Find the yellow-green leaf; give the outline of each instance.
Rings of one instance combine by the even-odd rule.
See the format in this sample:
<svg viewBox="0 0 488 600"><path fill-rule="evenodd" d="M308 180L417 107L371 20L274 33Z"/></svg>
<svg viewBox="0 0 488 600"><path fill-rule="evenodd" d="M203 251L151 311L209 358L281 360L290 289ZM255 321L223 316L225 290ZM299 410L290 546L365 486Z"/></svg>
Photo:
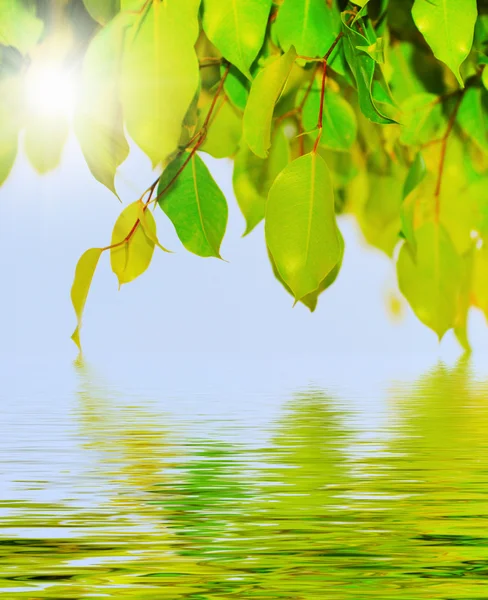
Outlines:
<svg viewBox="0 0 488 600"><path fill-rule="evenodd" d="M449 67L456 77L461 86L463 86L460 70L461 65L467 57L471 49L477 15L477 5L476 0L416 0L412 9L412 15L416 25L431 48L435 56Z"/></svg>
<svg viewBox="0 0 488 600"><path fill-rule="evenodd" d="M272 3L271 0L204 0L203 25L204 30L210 40L228 61L234 65L250 79L251 77L250 68L262 47Z"/></svg>
<svg viewBox="0 0 488 600"><path fill-rule="evenodd" d="M155 244L153 240L156 235L156 224L151 211L146 211L145 227L141 226L140 219L141 201L136 201L125 208L116 221L113 231L111 244L110 257L112 270L117 277L120 285L131 282L147 270L151 262L155 248ZM151 235L146 234L145 229L151 229Z"/></svg>
<svg viewBox="0 0 488 600"><path fill-rule="evenodd" d="M334 197L331 178L327 167L323 159L315 153L311 153L292 161L276 179L270 190L266 207L265 228L267 244L281 277L290 288L296 300L314 292L339 261L341 254L341 248L334 208Z"/></svg>
<svg viewBox="0 0 488 600"><path fill-rule="evenodd" d="M82 324L82 318L86 301L94 274L103 249L99 248L93 248L86 251L79 260L76 269L73 284L71 290L71 298L77 319L77 326L72 336L72 339L81 351L80 336L80 332Z"/></svg>
<svg viewBox="0 0 488 600"><path fill-rule="evenodd" d="M83 0L86 9L92 18L101 24L106 25L120 10L120 0Z"/></svg>
<svg viewBox="0 0 488 600"><path fill-rule="evenodd" d="M198 17L199 0L166 0L162 2L154 2L144 11L128 33L125 46L122 80L122 102L127 129L130 135L149 157L154 166L163 162L176 150L181 134L182 124L197 90L199 82L199 66L194 47L199 32Z"/></svg>
<svg viewBox="0 0 488 600"><path fill-rule="evenodd" d="M258 156L266 159L271 143L271 129L274 107L280 96L287 80L296 57L296 52L292 46L286 53L269 64L258 73L252 85L247 105L244 114L243 128L244 136L251 150Z"/></svg>
<svg viewBox="0 0 488 600"><path fill-rule="evenodd" d="M242 132L242 114L235 109L225 97L217 105L214 115L210 122L205 141L199 149L208 153L215 158L219 158L232 157L237 151ZM210 97L208 102L204 105L201 111L199 120L198 129L201 128L209 110L211 102Z"/></svg>
<svg viewBox="0 0 488 600"><path fill-rule="evenodd" d="M290 159L290 153L289 142L281 127L273 133L269 156L265 159L260 158L251 152L244 142L234 160L233 187L236 198L242 213L246 220L246 229L244 235L250 233L259 222L264 218L266 202L269 190L276 177L287 165Z"/></svg>
<svg viewBox="0 0 488 600"><path fill-rule="evenodd" d="M333 43L341 28L340 20L333 14L333 8L323 0L286 0L280 7L276 21L276 31L280 45L285 51L294 46L298 54L311 57L323 57Z"/></svg>
<svg viewBox="0 0 488 600"><path fill-rule="evenodd" d="M87 163L94 177L116 195L114 180L117 168L129 155L129 147L124 133L122 111L119 99L119 86L120 66L128 18L122 15L100 31L91 42L84 59L82 89L74 121L75 131Z"/></svg>
<svg viewBox="0 0 488 600"><path fill-rule="evenodd" d="M61 115L44 115L40 117L36 116L31 116L26 124L24 140L24 145L27 156L32 165L40 174L44 174L55 169L60 163L62 154L69 132L69 123L67 118Z"/></svg>
<svg viewBox="0 0 488 600"><path fill-rule="evenodd" d="M20 83L17 78L7 77L0 81L0 129L1 133L0 140L0 185L2 185L8 176L16 159L18 146L18 139L21 122L20 105Z"/></svg>
<svg viewBox="0 0 488 600"><path fill-rule="evenodd" d="M423 93L412 96L402 103L402 119L400 140L403 144L410 145L418 145L427 143L439 137L443 132L442 128L446 125L445 118L442 109L442 105L438 96L431 94Z"/></svg>
<svg viewBox="0 0 488 600"><path fill-rule="evenodd" d="M462 272L461 259L457 253L453 244L443 226L437 223L430 222L425 224L417 230L415 235L417 250L414 256L408 244L404 244L401 249L397 265L398 280L400 289L419 319L438 334L439 340L443 337L447 330L455 326L458 306Z"/></svg>
<svg viewBox="0 0 488 600"><path fill-rule="evenodd" d="M220 248L227 224L228 210L226 199L203 161L196 153L190 157L185 153L173 161L164 171L159 184L158 193L160 206L172 222L179 238L187 250L203 257L215 257L220 258Z"/></svg>
<svg viewBox="0 0 488 600"><path fill-rule="evenodd" d="M21 0L0 0L0 44L6 46L12 46L16 48L23 54L29 53L38 42L42 34L44 26L42 21L36 17L36 9L33 3L27 3Z"/></svg>
<svg viewBox="0 0 488 600"><path fill-rule="evenodd" d="M457 121L460 126L480 147L484 152L488 152L488 92L482 88L474 87L469 87L465 92L458 111Z"/></svg>

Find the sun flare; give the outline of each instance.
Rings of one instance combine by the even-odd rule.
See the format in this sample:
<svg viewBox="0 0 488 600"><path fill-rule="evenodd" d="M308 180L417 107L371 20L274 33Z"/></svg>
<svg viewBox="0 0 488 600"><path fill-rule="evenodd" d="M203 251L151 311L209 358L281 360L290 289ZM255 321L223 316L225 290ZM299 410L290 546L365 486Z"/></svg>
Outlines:
<svg viewBox="0 0 488 600"><path fill-rule="evenodd" d="M68 70L57 64L51 63L41 63L31 65L26 76L25 85L25 92L27 109L32 114L41 117L72 117L76 102L76 80Z"/></svg>

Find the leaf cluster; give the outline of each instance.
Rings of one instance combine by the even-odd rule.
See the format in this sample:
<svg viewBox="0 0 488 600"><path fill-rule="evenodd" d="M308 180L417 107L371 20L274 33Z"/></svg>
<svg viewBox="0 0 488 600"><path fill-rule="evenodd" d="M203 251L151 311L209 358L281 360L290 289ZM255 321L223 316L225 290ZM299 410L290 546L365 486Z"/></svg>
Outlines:
<svg viewBox="0 0 488 600"><path fill-rule="evenodd" d="M138 278L149 266L156 246L161 247L152 208L159 206L172 223L185 249L200 256L220 258L228 211L227 201L205 164L204 155L234 159L234 193L246 222L245 235L251 232L263 219L269 258L275 276L295 300L314 310L320 294L336 280L342 264L344 243L335 219L338 214L354 214L367 241L396 261L400 289L419 318L441 337L451 328L467 348L466 324L469 307L478 306L488 315L488 69L488 18L486 4L475 0L231 0L76 0L59 2L54 17L33 0L0 0L0 184L13 166L21 130L27 155L41 173L57 166L69 126L65 119L32 120L23 103L23 81L33 59L55 47L78 48L65 59L80 70L81 84L73 126L91 174L115 194L115 175L129 154L129 137L146 153L160 174L141 196L125 208L115 224L111 244L85 252L77 266L71 297L79 320L73 339L78 343L82 312L100 255L107 251L120 285Z"/></svg>

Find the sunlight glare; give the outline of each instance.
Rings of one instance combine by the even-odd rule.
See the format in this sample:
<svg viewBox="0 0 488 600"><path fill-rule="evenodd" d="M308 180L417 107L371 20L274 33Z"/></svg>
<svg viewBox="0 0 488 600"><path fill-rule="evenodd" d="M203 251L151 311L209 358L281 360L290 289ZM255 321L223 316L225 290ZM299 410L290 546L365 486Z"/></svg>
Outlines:
<svg viewBox="0 0 488 600"><path fill-rule="evenodd" d="M56 64L43 63L39 64L33 64L26 75L25 86L27 108L31 114L41 117L71 117L74 111L76 100L76 82L72 74L61 66Z"/></svg>

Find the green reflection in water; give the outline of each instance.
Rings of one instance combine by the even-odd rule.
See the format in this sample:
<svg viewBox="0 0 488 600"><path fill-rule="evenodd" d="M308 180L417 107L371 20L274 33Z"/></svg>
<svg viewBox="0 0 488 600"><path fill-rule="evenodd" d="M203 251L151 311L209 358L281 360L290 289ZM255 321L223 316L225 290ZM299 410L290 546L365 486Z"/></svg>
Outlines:
<svg viewBox="0 0 488 600"><path fill-rule="evenodd" d="M80 452L93 458L78 486L87 496L61 502L12 501L0 503L2 511L0 539L0 585L2 598L55 599L121 598L146 599L334 599L355 600L372 597L384 599L488 599L488 384L473 379L465 362L452 369L439 365L413 385L390 390L387 422L367 436L361 435L346 402L315 389L299 393L288 402L262 448L184 433L186 424L141 407L136 398L132 404L121 404L110 390L93 385L93 376L81 365L78 413Z"/></svg>

